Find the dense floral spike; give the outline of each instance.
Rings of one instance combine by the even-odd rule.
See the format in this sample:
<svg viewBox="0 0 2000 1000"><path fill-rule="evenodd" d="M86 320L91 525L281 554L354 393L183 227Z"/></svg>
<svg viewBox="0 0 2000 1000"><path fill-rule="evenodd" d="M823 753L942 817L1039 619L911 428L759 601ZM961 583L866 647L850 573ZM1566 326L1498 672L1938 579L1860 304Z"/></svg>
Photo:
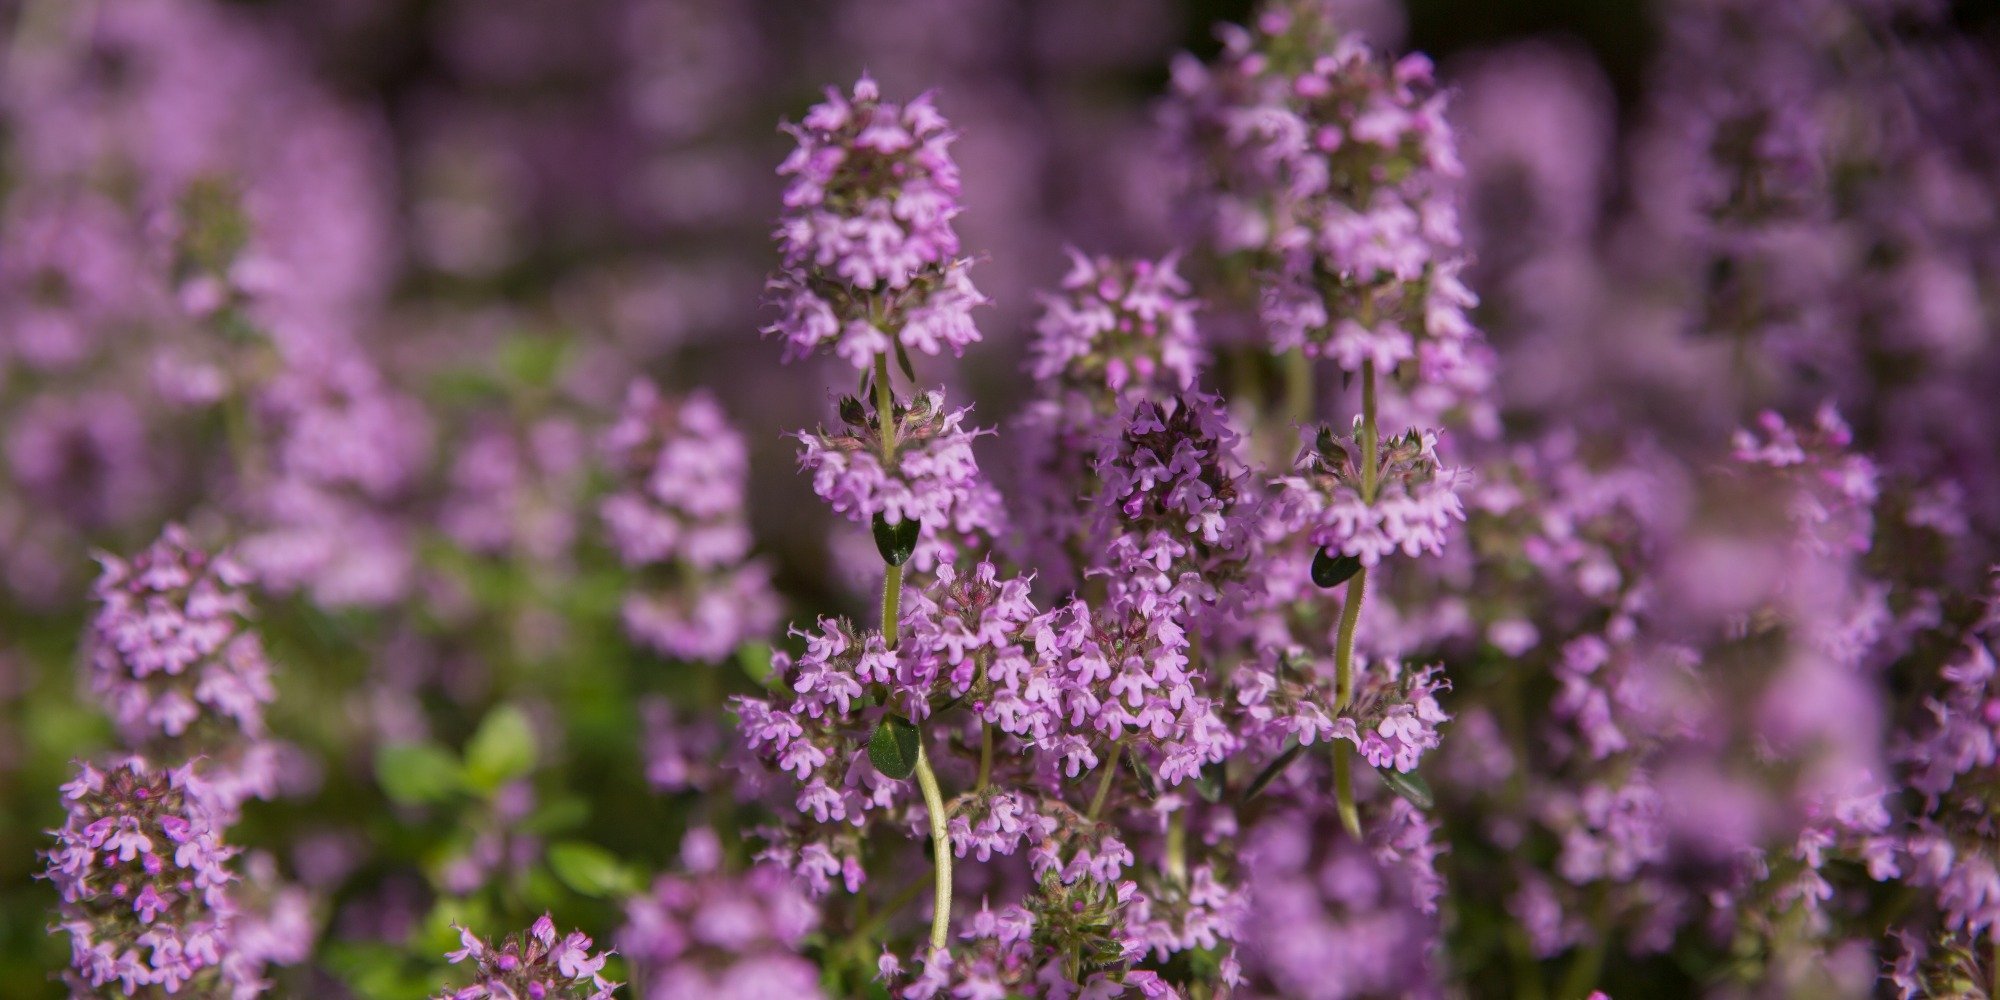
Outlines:
<svg viewBox="0 0 2000 1000"><path fill-rule="evenodd" d="M227 554L211 556L193 547L184 529L170 525L155 543L128 560L104 554L96 594L101 605L92 628L92 690L115 720L125 741L134 748L185 760L206 756L200 765L226 815L246 797L271 795L276 778L275 750L266 740L264 709L274 698L269 666L260 638L250 623L251 610L245 589L249 574Z"/></svg>
<svg viewBox="0 0 2000 1000"><path fill-rule="evenodd" d="M619 488L602 502L600 513L613 546L628 567L656 572L663 580L655 586L642 586L627 596L623 613L629 634L667 655L694 660L722 660L745 641L768 634L779 618L778 600L771 590L769 566L750 555L751 538L744 505L749 462L742 440L711 395L698 392L680 400L665 399L654 384L640 379L629 387L622 413L603 441L608 464L619 479Z"/></svg>
<svg viewBox="0 0 2000 1000"><path fill-rule="evenodd" d="M1194 326L1195 304L1172 256L1159 261L1088 256L1071 249L1071 266L1059 293L1044 296L1027 367L1041 391L1010 423L1007 436L1018 468L1014 544L1023 563L1035 566L1044 582L1059 586L1072 584L1081 568L1080 550L1087 545L1098 452L1119 429L1125 411L1136 398L1159 398L1193 389L1202 352Z"/></svg>
<svg viewBox="0 0 2000 1000"><path fill-rule="evenodd" d="M250 501L258 526L236 549L262 585L284 594L302 590L331 607L381 607L408 593L416 573L412 527L397 511L408 499L430 457L431 431L428 414L419 402L395 390L376 367L350 344L335 339L287 345L286 370L265 387L258 402L270 422L275 445L265 477L256 479Z"/></svg>
<svg viewBox="0 0 2000 1000"><path fill-rule="evenodd" d="M1257 554L1263 501L1238 453L1241 441L1218 397L1188 392L1161 400L1138 400L1130 405L1116 431L1102 441L1095 464L1099 485L1092 533L1105 548L1090 570L1106 572L1115 595L1169 595L1184 605L1220 603L1231 609L1259 583L1249 569Z"/></svg>
<svg viewBox="0 0 2000 1000"><path fill-rule="evenodd" d="M1116 394L1139 386L1185 391L1192 388L1202 355L1194 326L1195 304L1172 256L1159 261L1088 256L1073 248L1068 251L1071 263L1058 294L1043 296L1043 314L1037 322L1028 371L1038 381L1059 379Z"/></svg>
<svg viewBox="0 0 2000 1000"><path fill-rule="evenodd" d="M1908 880L1926 889L1937 915L1936 949L1905 947L1909 968L1899 974L1903 981L1915 980L1919 966L1928 974L1949 982L1952 963L1992 961L1982 951L2000 926L2000 852L1994 848L1992 805L1984 798L2000 777L2000 671L1995 668L2000 649L2000 567L1996 567L1963 640L1943 663L1922 702L1920 717L1900 740L1895 754L1921 804L1910 819L1901 846ZM1902 996L1942 995L1904 990Z"/></svg>
<svg viewBox="0 0 2000 1000"><path fill-rule="evenodd" d="M432 1000L520 1000L534 997L549 1000L610 1000L621 984L607 981L602 974L609 952L592 952L592 939L580 932L559 935L549 915L538 918L527 933L511 935L500 944L490 944L465 928L458 928L462 947L447 956L453 964L470 962L475 980L465 987L436 994Z"/></svg>
<svg viewBox="0 0 2000 1000"><path fill-rule="evenodd" d="M1355 35L1343 35L1324 0L1286 0L1265 5L1251 27L1222 29L1223 51L1211 67L1184 56L1174 66L1174 121L1193 168L1201 235L1223 254L1246 254L1266 283L1260 309L1273 350L1300 349L1358 373L1366 362L1385 372L1412 360L1433 379L1466 363L1475 334L1464 312L1476 300L1458 278L1463 264L1457 215L1449 187L1462 171L1429 61L1418 54L1385 64Z"/></svg>
<svg viewBox="0 0 2000 1000"><path fill-rule="evenodd" d="M160 769L134 756L103 770L84 762L62 792L69 813L44 873L63 898L58 929L68 933L73 951L69 980L77 995L181 995L253 997L262 993L258 962L238 949L235 908L228 893L235 876L226 865L236 851L224 845L209 798L212 792L190 768Z"/></svg>
<svg viewBox="0 0 2000 1000"><path fill-rule="evenodd" d="M183 528L170 525L153 545L128 560L102 555L103 572L95 588L101 607L94 624L93 687L129 739L139 744L182 737L205 718L254 739L264 733L263 707L273 699L268 666L258 635L249 627L248 574L226 554L212 557L194 548Z"/></svg>
<svg viewBox="0 0 2000 1000"><path fill-rule="evenodd" d="M956 355L979 337L969 313L986 299L972 286L952 221L960 210L958 169L947 150L956 136L925 94L903 105L882 101L876 82L864 76L847 96L834 89L796 125L787 127L799 145L779 169L790 180L785 195L786 214L776 233L786 269L771 281L783 316L765 331L785 338L787 359L805 357L823 343L857 368L866 369L889 351L915 350L933 356L948 348Z"/></svg>
<svg viewBox="0 0 2000 1000"><path fill-rule="evenodd" d="M1356 558L1369 568L1398 552L1410 557L1441 552L1452 523L1465 518L1458 492L1467 475L1464 470L1442 466L1436 454L1437 434L1412 430L1400 436L1383 440L1376 449L1377 465L1371 482L1376 492L1371 502L1362 495L1368 475L1358 422L1356 435L1336 439L1324 429L1302 449L1296 465L1297 475L1280 480L1289 516L1317 547Z"/></svg>
<svg viewBox="0 0 2000 1000"><path fill-rule="evenodd" d="M1802 431L1787 424L1781 415L1767 411L1759 415L1757 431L1739 430L1733 440L1735 459L1742 463L1776 470L1791 480L1795 490L1787 508L1802 544L1821 554L1866 552L1874 529L1871 511L1879 492L1877 469L1867 456L1852 451L1853 435L1835 407L1830 404L1819 407L1812 426Z"/></svg>
<svg viewBox="0 0 2000 1000"><path fill-rule="evenodd" d="M699 828L685 835L680 850L682 874L661 875L649 891L627 903L627 922L619 937L620 951L632 965L635 984L644 996L705 996L725 1000L754 1000L779 997L816 998L822 996L817 969L799 953L805 937L815 929L820 915L783 869L762 864L737 877L721 871L722 847L714 832Z"/></svg>
<svg viewBox="0 0 2000 1000"><path fill-rule="evenodd" d="M837 512L853 522L868 523L878 516L892 526L909 519L932 524L948 523L956 512L968 505L979 478L971 442L979 432L964 427L967 409L947 410L942 392L928 392L894 408L895 433L893 456L886 464L882 457L882 429L879 414L865 410L857 400L843 399L840 409L842 427L800 433L800 466L812 474L815 492Z"/></svg>

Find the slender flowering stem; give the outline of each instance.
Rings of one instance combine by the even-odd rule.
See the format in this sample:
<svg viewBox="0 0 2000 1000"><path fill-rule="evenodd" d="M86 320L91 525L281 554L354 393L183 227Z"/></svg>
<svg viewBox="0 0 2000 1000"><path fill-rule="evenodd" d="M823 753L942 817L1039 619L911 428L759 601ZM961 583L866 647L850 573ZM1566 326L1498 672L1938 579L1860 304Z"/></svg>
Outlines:
<svg viewBox="0 0 2000 1000"><path fill-rule="evenodd" d="M1358 838L1362 835L1354 796L1350 771L1352 750L1345 740L1335 740L1333 744L1333 757L1337 811L1343 827L1353 836Z"/></svg>
<svg viewBox="0 0 2000 1000"><path fill-rule="evenodd" d="M1353 650L1355 635L1366 592L1367 570L1363 568L1348 582L1336 640L1336 711L1343 711L1351 704L1353 688ZM1378 486L1378 463L1376 373L1374 361L1363 362L1362 377L1362 446L1361 495L1364 503L1373 504ZM1350 753L1347 743L1335 741L1333 762L1336 785L1337 808L1343 825L1356 837L1361 833L1352 787Z"/></svg>
<svg viewBox="0 0 2000 1000"><path fill-rule="evenodd" d="M897 624L899 617L899 605L902 586L902 568L898 566L888 566L886 570L882 603L882 630L887 648L893 650L897 644Z"/></svg>
<svg viewBox="0 0 2000 1000"><path fill-rule="evenodd" d="M942 950L947 947L952 895L952 859L947 826L948 815L941 789L920 737L915 772L927 806L935 872L935 903L930 941L933 949ZM894 466L896 441L896 426L887 352L877 354L875 365L875 400L882 441L882 455L885 468ZM890 564L885 575L882 605L882 630L886 648L894 650L898 643L898 612L903 574L900 566Z"/></svg>
<svg viewBox="0 0 2000 1000"><path fill-rule="evenodd" d="M1165 874L1172 883L1182 886L1187 885L1186 840L1186 809L1180 809L1170 814L1166 833L1165 856Z"/></svg>
<svg viewBox="0 0 2000 1000"><path fill-rule="evenodd" d="M1358 571L1347 584L1337 633L1335 654L1336 672L1335 711L1343 711L1351 704L1353 693L1353 650L1356 630L1366 591L1367 572L1365 568Z"/></svg>
<svg viewBox="0 0 2000 1000"><path fill-rule="evenodd" d="M1088 818L1094 821L1098 818L1108 797L1112 777L1115 772L1123 750L1123 739L1114 743L1106 762L1087 814Z"/></svg>
<svg viewBox="0 0 2000 1000"><path fill-rule="evenodd" d="M877 418L880 426L882 446L882 458L885 469L895 465L896 427L888 357L885 352L877 355L874 375ZM899 606L903 579L903 571L901 565L889 565L886 570L882 602L882 630L887 648L894 650L898 637Z"/></svg>
<svg viewBox="0 0 2000 1000"><path fill-rule="evenodd" d="M946 810L941 790L924 748L919 742L915 774L926 801L935 862L935 900L930 942L933 950L943 950L947 946L952 896L952 855L948 839Z"/></svg>
<svg viewBox="0 0 2000 1000"><path fill-rule="evenodd" d="M1362 381L1363 421L1362 426L1363 467L1362 472L1362 500L1371 505L1375 500L1378 487L1378 439L1376 385L1376 369L1372 359L1363 362Z"/></svg>
<svg viewBox="0 0 2000 1000"><path fill-rule="evenodd" d="M975 791L983 791L989 784L991 775L994 751L993 727L982 722L981 729L981 751Z"/></svg>
<svg viewBox="0 0 2000 1000"><path fill-rule="evenodd" d="M1286 417L1293 425L1303 425L1311 421L1315 409L1312 361L1301 348L1293 348L1283 356L1285 391Z"/></svg>

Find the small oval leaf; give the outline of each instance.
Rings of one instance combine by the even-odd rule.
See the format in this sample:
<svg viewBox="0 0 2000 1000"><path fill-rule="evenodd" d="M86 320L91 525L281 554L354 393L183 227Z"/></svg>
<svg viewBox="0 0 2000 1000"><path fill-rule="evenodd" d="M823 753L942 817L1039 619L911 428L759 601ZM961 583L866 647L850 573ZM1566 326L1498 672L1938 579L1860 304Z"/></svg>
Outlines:
<svg viewBox="0 0 2000 1000"><path fill-rule="evenodd" d="M878 513L873 519L872 528L874 539L882 557L889 566L902 566L913 552L920 534L921 522L914 518L906 518L894 524L887 522L883 515Z"/></svg>
<svg viewBox="0 0 2000 1000"><path fill-rule="evenodd" d="M638 888L638 878L607 850L594 844L578 841L567 841L550 845L547 857L549 867L561 882L581 895L598 898L630 893Z"/></svg>
<svg viewBox="0 0 2000 1000"><path fill-rule="evenodd" d="M465 771L468 782L478 791L490 794L506 783L529 773L537 760L537 746L532 728L525 714L517 706L503 705L492 710L484 719L465 748Z"/></svg>
<svg viewBox="0 0 2000 1000"><path fill-rule="evenodd" d="M1320 588L1333 588L1345 582L1357 574L1363 568L1359 558L1346 555L1334 555L1329 549L1323 548L1316 553L1311 568L1311 579Z"/></svg>
<svg viewBox="0 0 2000 1000"><path fill-rule="evenodd" d="M911 722L898 716L886 716L877 726L868 743L868 754L871 762L882 774L895 780L907 780L914 771L917 763L919 732Z"/></svg>
<svg viewBox="0 0 2000 1000"><path fill-rule="evenodd" d="M736 652L737 663L747 677L758 685L767 687L771 685L773 674L773 648L767 643L752 639L740 645Z"/></svg>
<svg viewBox="0 0 2000 1000"><path fill-rule="evenodd" d="M1415 772L1402 772L1391 769L1378 769L1385 783L1399 795L1421 810L1430 810L1434 804L1434 796L1427 783Z"/></svg>
<svg viewBox="0 0 2000 1000"><path fill-rule="evenodd" d="M408 743L382 746L375 755L375 768L377 779L385 794L393 801L402 805L421 805L441 802L466 789L464 770L459 761L449 750L431 743Z"/></svg>
<svg viewBox="0 0 2000 1000"><path fill-rule="evenodd" d="M1288 768L1302 754L1304 747L1294 738L1287 738L1286 748L1255 776L1246 789L1242 801L1247 803L1259 795Z"/></svg>

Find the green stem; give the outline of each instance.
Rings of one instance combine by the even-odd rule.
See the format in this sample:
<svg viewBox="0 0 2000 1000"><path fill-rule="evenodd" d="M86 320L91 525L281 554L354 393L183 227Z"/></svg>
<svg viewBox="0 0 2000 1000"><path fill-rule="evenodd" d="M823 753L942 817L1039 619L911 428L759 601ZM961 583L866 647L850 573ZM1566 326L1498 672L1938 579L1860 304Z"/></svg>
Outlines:
<svg viewBox="0 0 2000 1000"><path fill-rule="evenodd" d="M1170 814L1166 833L1165 854L1165 874L1172 883L1183 886L1187 885L1186 852L1186 811L1183 807Z"/></svg>
<svg viewBox="0 0 2000 1000"><path fill-rule="evenodd" d="M903 580L902 566L888 566L886 572L883 591L881 628L887 649L894 650L898 643L899 604Z"/></svg>
<svg viewBox="0 0 2000 1000"><path fill-rule="evenodd" d="M895 418L888 353L882 352L875 359L874 391L877 421L881 443L881 455L885 471L895 465L897 427ZM886 571L883 591L881 628L886 647L892 650L896 648L898 641L899 605L903 579L902 566L889 566Z"/></svg>
<svg viewBox="0 0 2000 1000"><path fill-rule="evenodd" d="M1123 748L1123 739L1114 743L1107 760L1105 761L1100 779L1086 816L1093 821L1097 820L1108 797L1112 778L1117 768Z"/></svg>
<svg viewBox="0 0 2000 1000"><path fill-rule="evenodd" d="M1364 361L1362 376L1363 421L1361 430L1363 455L1362 482L1362 498L1365 504L1372 504L1376 497L1378 485L1378 445L1376 375L1373 360Z"/></svg>
<svg viewBox="0 0 2000 1000"><path fill-rule="evenodd" d="M952 854L948 839L946 808L940 788L924 747L919 743L915 774L925 799L928 813L935 868L935 899L930 941L933 951L941 951L947 947L952 898Z"/></svg>
<svg viewBox="0 0 2000 1000"><path fill-rule="evenodd" d="M1355 633L1365 599L1367 570L1363 567L1347 584L1336 640L1336 712L1345 711L1353 702L1353 656ZM1374 362L1364 361L1362 373L1362 446L1361 493L1364 504L1373 505L1378 486L1377 378ZM1338 814L1349 833L1359 838L1361 832L1352 785L1350 748L1345 741L1335 741L1333 757Z"/></svg>
<svg viewBox="0 0 2000 1000"><path fill-rule="evenodd" d="M1335 713L1343 711L1352 703L1353 687L1353 653L1356 629L1365 598L1368 571L1363 567L1347 582L1341 615L1337 631L1335 657L1336 672Z"/></svg>
<svg viewBox="0 0 2000 1000"><path fill-rule="evenodd" d="M981 727L981 749L975 791L983 791L988 785L990 781L994 751L994 740L992 726L982 722Z"/></svg>
<svg viewBox="0 0 2000 1000"><path fill-rule="evenodd" d="M1556 995L1557 1000L1581 1000L1591 992L1601 974L1610 932L1607 926L1609 913L1609 896L1604 885L1600 883L1593 888L1591 906L1592 911L1591 924L1593 933L1590 941L1571 961L1558 987Z"/></svg>
<svg viewBox="0 0 2000 1000"><path fill-rule="evenodd" d="M1347 741L1336 739L1333 743L1333 759L1337 810L1341 823L1351 836L1359 839L1362 834L1352 786L1351 767L1351 746Z"/></svg>
<svg viewBox="0 0 2000 1000"><path fill-rule="evenodd" d="M948 834L948 815L941 789L920 737L915 773L927 806L934 864L935 905L930 940L933 951L947 948L952 896L952 856ZM895 464L897 430L888 355L883 351L875 360L875 399L883 462L886 470ZM882 631L886 647L894 650L898 641L898 608L904 575L900 566L889 566L885 575L882 605Z"/></svg>
<svg viewBox="0 0 2000 1000"><path fill-rule="evenodd" d="M1295 425L1304 425L1312 420L1315 407L1312 362L1300 347L1285 353L1283 360L1286 412L1287 421Z"/></svg>

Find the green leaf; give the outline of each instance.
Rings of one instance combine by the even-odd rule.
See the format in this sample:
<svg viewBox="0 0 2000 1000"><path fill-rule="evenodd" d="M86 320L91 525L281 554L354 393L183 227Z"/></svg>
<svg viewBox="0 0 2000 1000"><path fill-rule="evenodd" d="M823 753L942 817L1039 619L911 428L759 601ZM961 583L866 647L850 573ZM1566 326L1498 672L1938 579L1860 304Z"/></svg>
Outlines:
<svg viewBox="0 0 2000 1000"><path fill-rule="evenodd" d="M1316 553L1311 568L1311 579L1320 588L1332 588L1345 582L1357 574L1363 566L1357 557L1345 555L1333 555L1329 549L1323 548Z"/></svg>
<svg viewBox="0 0 2000 1000"><path fill-rule="evenodd" d="M899 716L888 715L878 724L868 743L868 757L879 772L895 780L907 780L915 770L919 749L919 732L913 724Z"/></svg>
<svg viewBox="0 0 2000 1000"><path fill-rule="evenodd" d="M382 746L375 755L376 777L385 794L393 801L403 805L436 804L465 789L465 776L458 760L449 750L431 743L408 743Z"/></svg>
<svg viewBox="0 0 2000 1000"><path fill-rule="evenodd" d="M563 337L526 333L518 333L502 342L497 352L499 367L514 384L539 387L552 384L563 364L567 341Z"/></svg>
<svg viewBox="0 0 2000 1000"><path fill-rule="evenodd" d="M1290 766L1303 753L1304 747L1293 738L1287 738L1286 748L1255 776L1247 787L1242 800L1247 802L1255 798Z"/></svg>
<svg viewBox="0 0 2000 1000"><path fill-rule="evenodd" d="M489 712L466 746L466 779L476 791L490 794L508 782L527 774L534 766L537 756L534 734L525 713L515 706L502 705Z"/></svg>
<svg viewBox="0 0 2000 1000"><path fill-rule="evenodd" d="M915 383L916 379L911 361L903 343L898 339L895 343L896 356L900 370L911 383Z"/></svg>
<svg viewBox="0 0 2000 1000"><path fill-rule="evenodd" d="M917 518L906 518L894 524L889 524L881 513L874 516L872 527L874 539L881 555L890 566L902 566L913 552L920 532L921 524Z"/></svg>
<svg viewBox="0 0 2000 1000"><path fill-rule="evenodd" d="M637 891L639 880L636 874L625 866L610 852L596 845L578 841L566 841L550 845L547 854L549 867L561 882L581 895L596 898L625 894Z"/></svg>
<svg viewBox="0 0 2000 1000"><path fill-rule="evenodd" d="M1434 804L1434 796L1427 783L1415 772L1406 773L1387 768L1378 770L1386 784L1399 795L1421 810L1430 810Z"/></svg>
<svg viewBox="0 0 2000 1000"><path fill-rule="evenodd" d="M773 650L768 643L753 640L740 645L736 652L736 658L739 666L752 681L760 686L769 686L773 672L772 662Z"/></svg>
<svg viewBox="0 0 2000 1000"><path fill-rule="evenodd" d="M1222 767L1212 765L1202 768L1195 777L1194 782L1196 790L1204 800L1212 804L1219 802L1224 794L1223 780L1225 775Z"/></svg>
<svg viewBox="0 0 2000 1000"><path fill-rule="evenodd" d="M853 396L843 396L838 403L838 414L844 423L855 428L866 428L868 424L867 414L860 400Z"/></svg>

